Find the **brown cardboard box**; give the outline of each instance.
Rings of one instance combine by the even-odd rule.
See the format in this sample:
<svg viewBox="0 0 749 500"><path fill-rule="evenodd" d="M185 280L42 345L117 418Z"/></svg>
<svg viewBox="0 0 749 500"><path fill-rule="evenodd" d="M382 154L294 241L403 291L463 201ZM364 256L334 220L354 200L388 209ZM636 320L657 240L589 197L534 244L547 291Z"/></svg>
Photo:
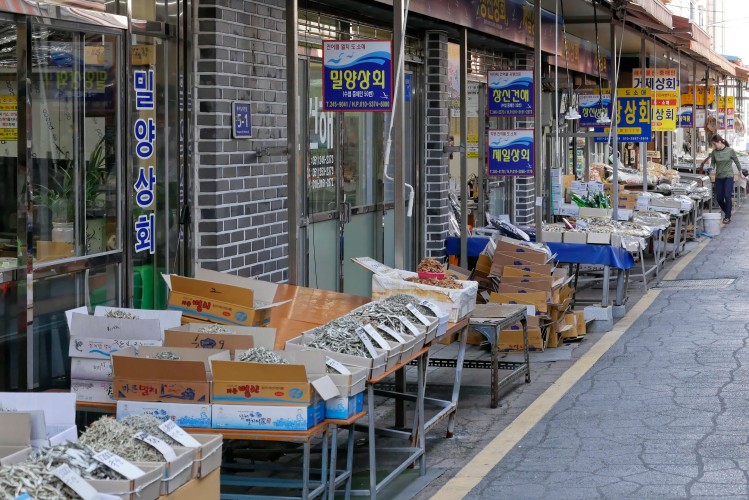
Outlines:
<svg viewBox="0 0 749 500"><path fill-rule="evenodd" d="M220 496L220 469L216 469L205 477L193 479L169 495L165 495L159 496L160 500L201 500L218 499Z"/></svg>
<svg viewBox="0 0 749 500"><path fill-rule="evenodd" d="M480 274L486 277L490 273L491 269L492 261L490 257L482 254L478 257L476 266L475 271L476 274Z"/></svg>
<svg viewBox="0 0 749 500"><path fill-rule="evenodd" d="M504 352L511 351L523 351L524 342L523 341L523 332L521 324L517 324L510 328L501 331L499 335L499 350ZM528 328L528 349L534 351L542 351L547 347L540 328Z"/></svg>
<svg viewBox="0 0 749 500"><path fill-rule="evenodd" d="M555 303L559 302L559 290L555 289L549 290L535 289L532 284L525 283L521 284L508 284L503 281L499 287L499 293L518 293L522 294L529 293L544 293L546 296L547 303Z"/></svg>
<svg viewBox="0 0 749 500"><path fill-rule="evenodd" d="M563 322L571 328L562 333L562 339L573 338L579 338L577 322L577 316L573 312L569 312L564 315Z"/></svg>
<svg viewBox="0 0 749 500"><path fill-rule="evenodd" d="M231 325L224 326L233 332L225 334L215 333L201 333L197 331L207 325L199 323L190 323L165 331L164 336L164 347L182 347L227 350L246 350L253 347L260 346L273 350L275 342L276 330L272 328L252 327L243 327Z"/></svg>
<svg viewBox="0 0 749 500"><path fill-rule="evenodd" d="M552 276L531 276L527 277L507 276L503 276L501 282L503 284L532 288L541 291L549 291L553 290L554 280Z"/></svg>
<svg viewBox="0 0 749 500"><path fill-rule="evenodd" d="M576 315L577 336L583 336L587 334L587 327L585 319L584 311L575 311L572 313Z"/></svg>
<svg viewBox="0 0 749 500"><path fill-rule="evenodd" d="M494 303L511 304L523 304L535 306L537 311L542 312L548 312L548 306L546 294L542 292L537 292L535 293L492 293L490 297L490 302Z"/></svg>
<svg viewBox="0 0 749 500"><path fill-rule="evenodd" d="M503 271L502 276L525 277L543 277L551 275L553 267L547 264L545 265L505 265Z"/></svg>
<svg viewBox="0 0 749 500"><path fill-rule="evenodd" d="M502 276L504 267L509 266L520 266L539 265L539 263L521 258L527 254L514 254L497 252L494 257L491 270L489 275L496 276Z"/></svg>
<svg viewBox="0 0 749 500"><path fill-rule="evenodd" d="M23 461L31 454L32 450L30 445L31 439L31 414L20 412L0 412L0 466L13 465Z"/></svg>
<svg viewBox="0 0 749 500"><path fill-rule="evenodd" d="M210 402L210 385L211 379L210 364L212 360L230 360L230 351L184 348L147 347L128 348L112 354L112 361L114 381L113 386L115 400L153 401L191 403L199 403L204 404ZM152 359L147 356L163 351L169 351L179 356L179 360Z"/></svg>
<svg viewBox="0 0 749 500"><path fill-rule="evenodd" d="M517 244L510 240L501 237L497 242L497 248L495 254L496 256L497 253L510 255L528 262L531 262L537 264L545 264L550 260L550 256L545 251L538 250L522 245Z"/></svg>

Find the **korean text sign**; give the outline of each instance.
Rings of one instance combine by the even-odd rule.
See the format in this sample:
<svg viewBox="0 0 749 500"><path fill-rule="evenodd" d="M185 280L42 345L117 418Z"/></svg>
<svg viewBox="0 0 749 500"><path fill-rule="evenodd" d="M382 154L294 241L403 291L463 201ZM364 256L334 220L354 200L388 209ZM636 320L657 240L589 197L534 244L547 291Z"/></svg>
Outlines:
<svg viewBox="0 0 749 500"><path fill-rule="evenodd" d="M594 94L580 94L578 102L579 113L581 117L578 125L585 127L591 127L600 126L598 119L604 116L611 118L611 95L609 89L604 89L603 93L599 95L596 90Z"/></svg>
<svg viewBox="0 0 749 500"><path fill-rule="evenodd" d="M348 111L353 112L370 111L390 111L392 107L393 88L392 69L392 44L390 40L373 41L353 40L324 40L323 45L323 111Z"/></svg>
<svg viewBox="0 0 749 500"><path fill-rule="evenodd" d="M653 91L652 100L652 131L674 131L677 127L680 94L678 70L666 68L646 68L645 76L643 80L641 68L634 68L633 73L633 87L638 88L648 88Z"/></svg>
<svg viewBox="0 0 749 500"><path fill-rule="evenodd" d="M646 88L622 88L617 90L617 124L618 140L622 142L650 142L652 137L651 89Z"/></svg>
<svg viewBox="0 0 749 500"><path fill-rule="evenodd" d="M133 136L135 147L137 172L134 186L136 203L141 213L134 221L134 248L136 253L145 252L155 254L155 226L156 222L154 213L156 192L155 158L156 142L157 133L155 121L155 100L154 69L133 70L133 80L135 103L138 117L133 125Z"/></svg>
<svg viewBox="0 0 749 500"><path fill-rule="evenodd" d="M734 130L735 118L735 96L719 96L718 101L718 128L721 128L729 130Z"/></svg>
<svg viewBox="0 0 749 500"><path fill-rule="evenodd" d="M533 89L533 71L487 71L487 78L488 91L487 96L487 112L489 116L533 116L534 112Z"/></svg>
<svg viewBox="0 0 749 500"><path fill-rule="evenodd" d="M488 130L488 175L497 176L534 176L534 132L530 129L519 129L517 130Z"/></svg>

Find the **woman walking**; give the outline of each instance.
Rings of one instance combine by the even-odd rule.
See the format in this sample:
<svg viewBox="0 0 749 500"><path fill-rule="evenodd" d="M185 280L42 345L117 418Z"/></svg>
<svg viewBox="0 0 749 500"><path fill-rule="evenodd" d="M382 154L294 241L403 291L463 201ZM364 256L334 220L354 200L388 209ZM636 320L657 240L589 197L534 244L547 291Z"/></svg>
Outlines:
<svg viewBox="0 0 749 500"><path fill-rule="evenodd" d="M734 175L732 161L737 167L739 172L741 172L741 165L735 152L730 146L727 141L717 134L712 136L711 141L713 149L706 159L701 162L702 168L709 158L715 170L715 184L717 201L724 214L723 224L729 224L731 221L732 209L732 199L734 188Z"/></svg>

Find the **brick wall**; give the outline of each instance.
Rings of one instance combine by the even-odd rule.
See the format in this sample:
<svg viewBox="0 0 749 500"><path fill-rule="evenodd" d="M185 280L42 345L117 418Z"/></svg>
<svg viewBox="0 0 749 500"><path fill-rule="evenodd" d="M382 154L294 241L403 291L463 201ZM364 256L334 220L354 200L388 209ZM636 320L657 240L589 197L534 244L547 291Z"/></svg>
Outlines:
<svg viewBox="0 0 749 500"><path fill-rule="evenodd" d="M448 62L447 33L429 30L426 34L426 116L425 159L425 186L426 238L425 251L427 257L441 258L444 254L444 242L448 234L449 203L448 194L449 160L442 148L449 142L449 125Z"/></svg>
<svg viewBox="0 0 749 500"><path fill-rule="evenodd" d="M196 209L195 214L197 265L210 269L275 281L286 281L288 266L287 164L285 154L262 156L255 153L269 147L286 147L287 110L284 0L198 0L196 27L196 155ZM236 140L231 137L231 103L235 100L252 102L253 138Z"/></svg>

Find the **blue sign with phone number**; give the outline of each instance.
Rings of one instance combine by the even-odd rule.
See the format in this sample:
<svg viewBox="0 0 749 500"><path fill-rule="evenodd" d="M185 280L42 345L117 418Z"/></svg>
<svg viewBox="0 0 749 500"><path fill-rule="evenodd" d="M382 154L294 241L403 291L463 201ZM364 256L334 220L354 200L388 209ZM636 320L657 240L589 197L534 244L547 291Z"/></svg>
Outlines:
<svg viewBox="0 0 749 500"><path fill-rule="evenodd" d="M326 40L323 44L323 110L345 112L370 111L390 111L392 107L392 44L390 40L374 41L350 40L352 41Z"/></svg>

